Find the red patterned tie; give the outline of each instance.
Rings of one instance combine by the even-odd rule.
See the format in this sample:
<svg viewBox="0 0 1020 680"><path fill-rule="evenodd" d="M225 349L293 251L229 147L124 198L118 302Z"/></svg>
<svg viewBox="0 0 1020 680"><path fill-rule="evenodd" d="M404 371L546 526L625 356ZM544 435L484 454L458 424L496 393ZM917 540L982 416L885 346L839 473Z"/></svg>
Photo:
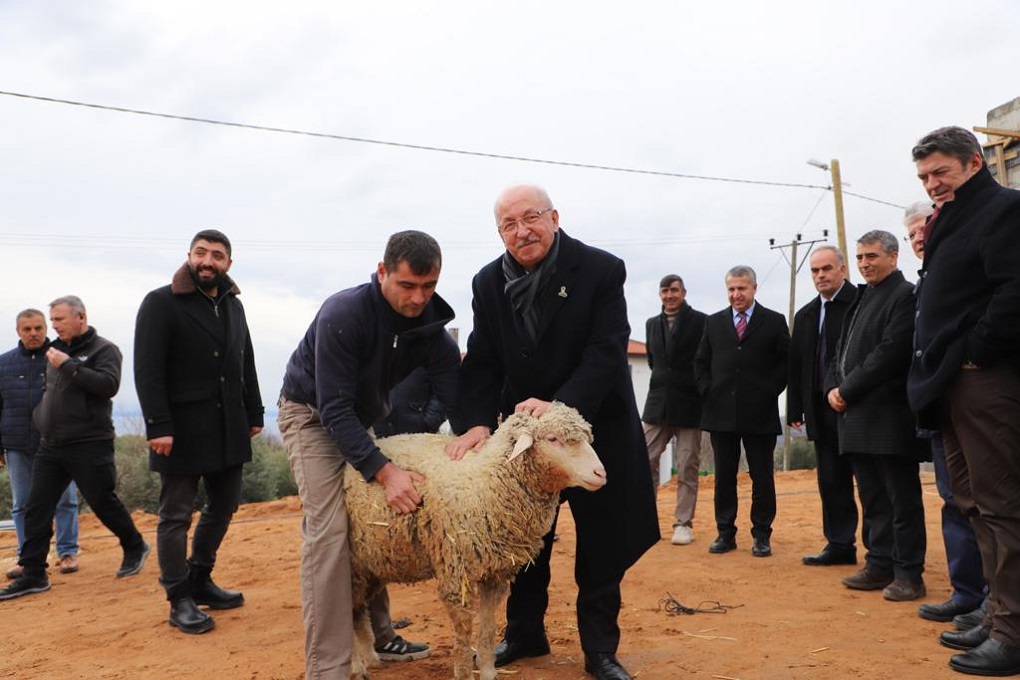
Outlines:
<svg viewBox="0 0 1020 680"><path fill-rule="evenodd" d="M737 320L735 328L738 339L738 341L743 339L747 327L747 323L746 312L738 312L737 316Z"/></svg>
<svg viewBox="0 0 1020 680"><path fill-rule="evenodd" d="M931 232L934 225L935 221L938 216L940 211L940 207L935 207L932 214L929 217L922 228L922 240L926 246L930 238Z"/></svg>

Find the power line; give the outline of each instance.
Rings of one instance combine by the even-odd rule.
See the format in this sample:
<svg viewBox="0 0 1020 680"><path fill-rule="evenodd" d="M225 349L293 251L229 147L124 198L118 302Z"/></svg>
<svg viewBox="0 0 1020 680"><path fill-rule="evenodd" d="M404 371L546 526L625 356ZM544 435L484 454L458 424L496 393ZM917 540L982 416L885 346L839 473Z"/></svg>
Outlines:
<svg viewBox="0 0 1020 680"><path fill-rule="evenodd" d="M821 189L831 191L831 187L811 184L757 180L713 176L556 160L527 157L392 141L245 123L159 112L100 104L0 90L0 95L24 99L96 109L106 111L253 130L265 132L296 135L425 151L455 154L476 157L534 163L566 167L697 180L793 188ZM857 194L845 192L858 198L899 208L903 206Z"/></svg>

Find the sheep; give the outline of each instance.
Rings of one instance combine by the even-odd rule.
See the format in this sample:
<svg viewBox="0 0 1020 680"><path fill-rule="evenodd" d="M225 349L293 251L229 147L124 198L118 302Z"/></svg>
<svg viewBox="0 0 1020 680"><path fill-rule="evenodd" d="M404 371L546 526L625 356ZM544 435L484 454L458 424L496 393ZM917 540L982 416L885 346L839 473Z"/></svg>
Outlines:
<svg viewBox="0 0 1020 680"><path fill-rule="evenodd" d="M427 480L418 487L424 504L414 513L398 515L387 505L382 485L365 482L359 474L345 474L344 488L349 519L355 636L351 677L368 678L367 667L377 663L367 604L387 582L413 583L436 577L438 593L451 619L454 636L454 679L467 680L472 677L471 637L474 611L477 604L479 623L477 660L481 680L494 680L495 612L516 573L538 554L558 508L560 491L574 485L594 492L606 484L605 469L592 447L591 427L575 409L557 403L538 418L522 413L507 418L479 450L453 462L443 452L452 437L432 434L399 435L378 440L379 449L399 467L422 473Z"/></svg>

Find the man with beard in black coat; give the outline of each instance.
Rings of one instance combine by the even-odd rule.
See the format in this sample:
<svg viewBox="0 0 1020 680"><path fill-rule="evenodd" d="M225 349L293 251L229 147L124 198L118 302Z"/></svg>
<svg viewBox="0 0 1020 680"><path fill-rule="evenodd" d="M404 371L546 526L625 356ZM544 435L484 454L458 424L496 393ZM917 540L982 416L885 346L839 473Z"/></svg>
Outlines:
<svg viewBox="0 0 1020 680"><path fill-rule="evenodd" d="M169 624L185 633L200 634L214 627L214 620L196 605L225 610L243 605L243 593L222 589L211 580L218 550L241 499L242 465L252 459L251 438L263 429L263 411L249 330L237 286L227 274L232 263L232 246L224 233L211 229L201 231L193 238L185 262L174 275L171 284L148 293L138 311L135 333L135 381L148 437L150 469L160 474L161 482L157 546L161 582L170 605ZM190 559L186 545L199 481L203 481L207 498L194 533Z"/></svg>
<svg viewBox="0 0 1020 680"><path fill-rule="evenodd" d="M586 671L601 680L625 680L631 677L616 657L619 640L620 583L626 571L660 536L644 438L637 410L626 353L630 333L624 296L625 266L620 259L575 240L559 230L558 213L544 189L528 185L506 188L495 202L496 226L506 248L504 254L484 267L472 280L474 321L459 379L457 422L468 430L447 449L457 459L486 440L500 417L523 411L539 417L555 401L575 408L593 425L594 445L607 470L607 486L595 493L570 488L562 493L574 517L577 534L575 577L578 584L577 617ZM508 600L506 637L496 648L496 666L504 666L520 658L550 653L543 621L547 606L554 521L539 555L515 577Z"/></svg>

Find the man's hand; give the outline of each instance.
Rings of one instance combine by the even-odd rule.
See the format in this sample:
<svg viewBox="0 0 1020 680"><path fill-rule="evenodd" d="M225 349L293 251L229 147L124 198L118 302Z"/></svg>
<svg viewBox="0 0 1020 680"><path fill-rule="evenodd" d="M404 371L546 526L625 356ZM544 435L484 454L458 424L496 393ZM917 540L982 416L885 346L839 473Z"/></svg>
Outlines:
<svg viewBox="0 0 1020 680"><path fill-rule="evenodd" d="M263 426L250 426L249 431L249 437L253 437L259 434L263 430Z"/></svg>
<svg viewBox="0 0 1020 680"><path fill-rule="evenodd" d="M68 354L60 350L50 346L46 353L46 357L52 366L58 368L70 358Z"/></svg>
<svg viewBox="0 0 1020 680"><path fill-rule="evenodd" d="M790 423L790 426L798 432L802 430L804 424L803 421L794 421Z"/></svg>
<svg viewBox="0 0 1020 680"><path fill-rule="evenodd" d="M545 401L535 398L530 398L517 404L515 408L515 413L527 413L537 418L544 414L547 410L553 406L553 402Z"/></svg>
<svg viewBox="0 0 1020 680"><path fill-rule="evenodd" d="M387 462L375 475L374 479L383 484L386 490L386 499L391 508L399 514L407 514L415 511L421 505L422 500L414 484L425 482L425 477L419 473L412 471L405 471L391 462Z"/></svg>
<svg viewBox="0 0 1020 680"><path fill-rule="evenodd" d="M173 445L173 436L164 436L153 438L148 440L148 444L152 451L158 455L170 456Z"/></svg>
<svg viewBox="0 0 1020 680"><path fill-rule="evenodd" d="M836 412L841 413L846 411L847 405L845 401L840 394L839 388L833 388L827 395L828 402L831 408Z"/></svg>
<svg viewBox="0 0 1020 680"><path fill-rule="evenodd" d="M468 451L475 450L481 447L490 436L490 432L488 426L480 425L471 428L448 444L445 450L448 457L452 460L460 460L466 455Z"/></svg>

